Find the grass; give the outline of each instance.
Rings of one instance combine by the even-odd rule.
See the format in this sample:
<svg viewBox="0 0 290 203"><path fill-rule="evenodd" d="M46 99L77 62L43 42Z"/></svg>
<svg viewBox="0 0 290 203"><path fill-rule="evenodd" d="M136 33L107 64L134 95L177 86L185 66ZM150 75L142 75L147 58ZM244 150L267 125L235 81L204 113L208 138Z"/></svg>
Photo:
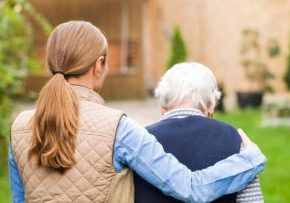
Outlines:
<svg viewBox="0 0 290 203"><path fill-rule="evenodd" d="M8 181L8 175L6 171L5 173L1 173L0 180L0 202L3 203L7 203L12 202L10 196L10 191Z"/></svg>
<svg viewBox="0 0 290 203"><path fill-rule="evenodd" d="M259 110L246 109L242 111L237 111L226 114L217 113L215 116L216 119L229 123L238 128L242 128L251 138L254 142L258 144L268 159L266 170L261 174L260 179L263 192L265 198L265 202L278 203L288 203L290 199L290 156L289 158L290 150L290 128L283 127L269 128L263 128L261 125L262 115ZM7 171L5 171L0 174L0 203L6 203L11 202L10 197Z"/></svg>
<svg viewBox="0 0 290 203"><path fill-rule="evenodd" d="M0 203L7 203L12 202L10 198L10 193L8 177L8 172L7 167L8 169L7 162L8 158L7 157L7 146L6 142L2 139L0 139Z"/></svg>
<svg viewBox="0 0 290 203"><path fill-rule="evenodd" d="M290 128L283 127L267 128L263 128L261 125L262 115L260 111L248 109L243 111L232 112L228 114L223 114L219 113L216 115L216 119L224 121L233 125L238 128L242 128L251 138L255 143L257 143L267 158L267 163L265 171L260 175L260 180L262 188L263 193L265 198L265 202L282 203L288 203L290 199L290 162L289 158L290 150Z"/></svg>

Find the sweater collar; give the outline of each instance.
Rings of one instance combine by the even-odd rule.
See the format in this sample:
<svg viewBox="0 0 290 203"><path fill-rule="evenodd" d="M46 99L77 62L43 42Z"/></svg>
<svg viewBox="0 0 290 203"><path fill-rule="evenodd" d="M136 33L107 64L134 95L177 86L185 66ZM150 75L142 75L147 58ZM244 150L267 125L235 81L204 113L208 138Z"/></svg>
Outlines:
<svg viewBox="0 0 290 203"><path fill-rule="evenodd" d="M189 116L201 116L205 117L205 116L200 110L193 108L177 108L179 109L174 109L170 111L167 112L161 116L161 120L163 120L173 118L183 118Z"/></svg>
<svg viewBox="0 0 290 203"><path fill-rule="evenodd" d="M81 85L71 84L74 90L78 96L82 99L93 102L100 104L104 104L104 100L98 93L87 87Z"/></svg>

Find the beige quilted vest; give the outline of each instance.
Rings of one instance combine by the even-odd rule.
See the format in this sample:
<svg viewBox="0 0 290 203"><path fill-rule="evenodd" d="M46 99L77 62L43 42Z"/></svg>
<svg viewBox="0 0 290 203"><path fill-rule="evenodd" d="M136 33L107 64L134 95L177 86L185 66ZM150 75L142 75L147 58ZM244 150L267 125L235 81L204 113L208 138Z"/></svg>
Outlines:
<svg viewBox="0 0 290 203"><path fill-rule="evenodd" d="M80 106L80 120L75 157L77 165L62 174L55 170L39 166L28 161L28 151L31 141L31 130L28 123L33 115L34 111L27 111L23 112L17 117L12 126L11 133L11 140L14 156L16 162L24 185L26 202L73 202L86 203L88 202L129 203L134 201L134 194L133 179L131 170L125 169L120 173L116 173L112 163L113 149L116 131L120 118L123 114L122 112L103 106L101 97L93 91L81 86L74 86L75 90L81 99Z"/></svg>

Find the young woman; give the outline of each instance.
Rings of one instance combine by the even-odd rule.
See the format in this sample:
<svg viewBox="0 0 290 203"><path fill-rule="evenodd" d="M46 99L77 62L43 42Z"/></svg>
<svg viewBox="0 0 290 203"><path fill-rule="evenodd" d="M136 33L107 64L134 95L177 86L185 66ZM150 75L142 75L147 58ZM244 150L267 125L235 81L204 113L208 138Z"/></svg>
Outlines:
<svg viewBox="0 0 290 203"><path fill-rule="evenodd" d="M9 158L11 189L14 202L68 202L118 202L125 203L134 201L134 189L132 177L132 170L168 195L186 202L205 202L213 200L223 195L237 191L245 187L264 168L265 158L258 148L245 136L245 150L222 161L213 166L201 171L192 172L178 161L174 156L165 153L162 147L150 133L119 111L105 106L102 99L97 92L101 89L107 73L106 59L108 48L107 41L101 31L90 23L81 21L71 21L57 26L48 39L47 48L47 65L53 76L43 88L40 93L35 110L21 112L13 123L11 130L11 147Z"/></svg>

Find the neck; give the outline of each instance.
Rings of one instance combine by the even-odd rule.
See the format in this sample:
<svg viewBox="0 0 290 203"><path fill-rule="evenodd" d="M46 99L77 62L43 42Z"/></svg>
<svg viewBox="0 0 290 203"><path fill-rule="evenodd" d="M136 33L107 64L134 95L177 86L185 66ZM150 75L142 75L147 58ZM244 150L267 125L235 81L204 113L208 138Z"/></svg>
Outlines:
<svg viewBox="0 0 290 203"><path fill-rule="evenodd" d="M195 107L191 104L193 103L181 103L183 104L173 105L169 107L162 107L163 113L165 113L173 110L180 109L196 109L202 112L204 112L198 108Z"/></svg>
<svg viewBox="0 0 290 203"><path fill-rule="evenodd" d="M74 77L70 77L72 78L68 78L68 83L75 85L83 86L88 88L94 90L93 84L86 78L82 78L78 77L80 78Z"/></svg>
<svg viewBox="0 0 290 203"><path fill-rule="evenodd" d="M168 112L169 111L177 109L185 108L189 108L198 109L194 107L193 106L191 103L185 103L178 105L174 105L168 108Z"/></svg>

